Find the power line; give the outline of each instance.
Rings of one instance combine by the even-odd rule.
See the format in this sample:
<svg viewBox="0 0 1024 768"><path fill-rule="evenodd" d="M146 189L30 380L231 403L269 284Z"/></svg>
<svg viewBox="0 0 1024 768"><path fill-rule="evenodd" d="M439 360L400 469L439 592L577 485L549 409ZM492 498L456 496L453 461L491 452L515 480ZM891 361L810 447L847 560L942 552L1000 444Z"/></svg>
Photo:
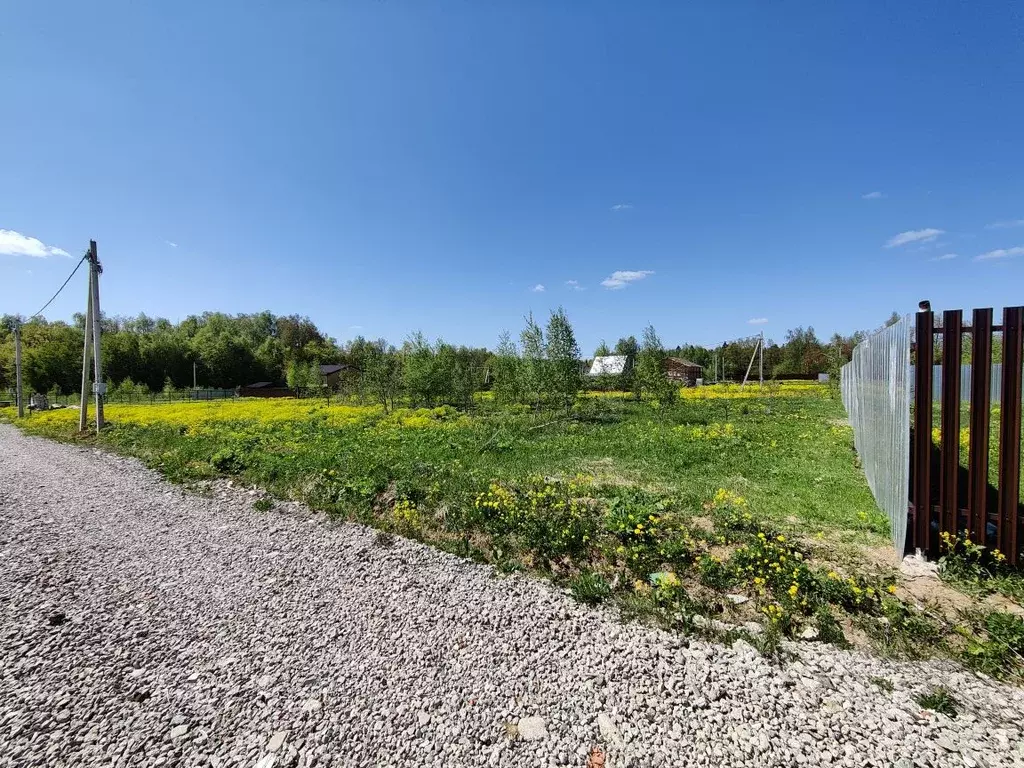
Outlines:
<svg viewBox="0 0 1024 768"><path fill-rule="evenodd" d="M83 262L89 258L89 252L87 252L75 266L71 273L58 290L43 306L43 307L30 317L29 316L29 321L40 315L57 297L70 281L77 271Z"/></svg>

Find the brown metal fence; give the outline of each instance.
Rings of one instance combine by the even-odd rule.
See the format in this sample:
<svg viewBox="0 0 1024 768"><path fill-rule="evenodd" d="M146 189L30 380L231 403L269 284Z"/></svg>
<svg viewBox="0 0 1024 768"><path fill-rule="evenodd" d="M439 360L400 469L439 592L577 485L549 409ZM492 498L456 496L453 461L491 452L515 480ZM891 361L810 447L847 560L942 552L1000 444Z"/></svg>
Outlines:
<svg viewBox="0 0 1024 768"><path fill-rule="evenodd" d="M941 533L966 534L972 542L1001 550L1012 565L1023 564L1021 526L1024 516L1020 495L1021 471L1022 370L1024 366L1024 307L1004 308L1002 325L993 325L993 309L973 309L970 327L963 324L963 310L945 310L939 327L931 310L916 315L916 352L914 408L911 442L910 502L912 546L936 558L940 553ZM971 385L967 418L968 438L966 467L961 466L961 363L964 335L971 339ZM998 416L992 415L991 388L994 334L1002 334L1001 386ZM936 335L940 337L941 381L938 446L933 440L935 398L933 384ZM997 448L996 484L990 483L990 449ZM998 418L998 445L990 445L991 418Z"/></svg>

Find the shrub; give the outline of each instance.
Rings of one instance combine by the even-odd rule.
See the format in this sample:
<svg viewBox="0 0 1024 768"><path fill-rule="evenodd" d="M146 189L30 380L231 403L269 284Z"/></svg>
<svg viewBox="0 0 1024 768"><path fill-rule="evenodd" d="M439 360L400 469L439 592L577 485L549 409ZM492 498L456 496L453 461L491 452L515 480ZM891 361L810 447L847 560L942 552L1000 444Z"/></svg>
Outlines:
<svg viewBox="0 0 1024 768"><path fill-rule="evenodd" d="M643 545L648 546L654 543L660 531L661 517L660 512L651 499L641 492L633 491L612 498L605 519L605 528L627 546Z"/></svg>
<svg viewBox="0 0 1024 768"><path fill-rule="evenodd" d="M403 498L396 501L392 510L392 516L398 530L404 533L412 533L418 531L421 526L421 517L416 503L406 498Z"/></svg>
<svg viewBox="0 0 1024 768"><path fill-rule="evenodd" d="M945 715L951 718L956 718L958 714L960 705L950 690L943 686L939 686L917 695L913 698L922 708L934 711Z"/></svg>
<svg viewBox="0 0 1024 768"><path fill-rule="evenodd" d="M477 495L474 504L475 522L493 535L518 535L541 557L549 560L567 555L579 556L592 544L598 532L593 500L579 494L585 491L578 481L568 483L532 476L523 488L507 487L495 482L490 483L487 490Z"/></svg>
<svg viewBox="0 0 1024 768"><path fill-rule="evenodd" d="M942 556L939 561L940 575L947 580L965 582L983 591L987 591L986 582L1003 574L1006 570L1006 557L998 550L990 550L983 546L975 543L965 536L954 536L946 532L941 532Z"/></svg>
<svg viewBox="0 0 1024 768"><path fill-rule="evenodd" d="M991 611L984 613L976 613L970 616L974 628L958 627L957 631L966 641L961 657L968 666L997 678L1005 677L1015 668L1019 669L1019 664L1024 652L1024 619L1012 614L1000 611Z"/></svg>
<svg viewBox="0 0 1024 768"><path fill-rule="evenodd" d="M240 474L246 467L246 461L234 449L223 449L213 454L210 460L211 465L219 472L226 474Z"/></svg>
<svg viewBox="0 0 1024 768"><path fill-rule="evenodd" d="M722 590L728 589L735 585L738 580L736 572L715 556L708 554L703 554L698 561L698 570L701 583L713 589Z"/></svg>
<svg viewBox="0 0 1024 768"><path fill-rule="evenodd" d="M592 572L586 571L573 578L570 582L570 588L573 595L578 601L588 604L598 604L611 595L611 585L600 575Z"/></svg>

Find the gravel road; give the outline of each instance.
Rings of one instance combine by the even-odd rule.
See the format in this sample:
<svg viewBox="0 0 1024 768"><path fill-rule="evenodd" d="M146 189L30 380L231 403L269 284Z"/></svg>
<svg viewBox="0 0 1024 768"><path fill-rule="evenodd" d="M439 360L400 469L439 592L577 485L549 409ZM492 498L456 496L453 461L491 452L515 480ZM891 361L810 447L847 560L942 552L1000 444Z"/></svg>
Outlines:
<svg viewBox="0 0 1024 768"><path fill-rule="evenodd" d="M206 497L184 492L132 460L28 437L0 424L0 766L550 766L585 766L592 746L601 746L609 766L1024 766L1024 697L1021 690L979 678L946 663L896 664L809 643L797 645L800 660L775 668L742 642L730 648L618 623L610 613L580 606L551 586L523 577L497 578L491 570L398 538L392 547L376 546L373 531L351 524L336 524L292 504L258 513L248 491L219 484ZM934 684L947 684L964 704L956 720L919 710L911 696ZM896 686L889 694L869 681L885 677Z"/></svg>

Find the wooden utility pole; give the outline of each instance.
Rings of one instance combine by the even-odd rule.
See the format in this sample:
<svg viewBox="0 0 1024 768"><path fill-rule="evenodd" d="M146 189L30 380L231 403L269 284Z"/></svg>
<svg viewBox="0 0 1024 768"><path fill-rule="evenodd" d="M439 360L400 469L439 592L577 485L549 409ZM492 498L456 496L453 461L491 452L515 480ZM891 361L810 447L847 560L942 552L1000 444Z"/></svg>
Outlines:
<svg viewBox="0 0 1024 768"><path fill-rule="evenodd" d="M99 297L99 275L102 271L97 255L97 248L95 240L90 240L89 252L86 257L89 263L88 296L83 353L83 367L79 426L81 431L85 430L87 422L90 345L92 345L93 371L93 392L95 399L97 433L104 427L103 399L106 387L102 375L101 352L101 317Z"/></svg>
<svg viewBox="0 0 1024 768"><path fill-rule="evenodd" d="M764 346L764 336L763 331L760 333L759 348L759 384L760 388L763 388L764 378L763 360Z"/></svg>
<svg viewBox="0 0 1024 768"><path fill-rule="evenodd" d="M93 388L95 396L96 420L97 433L103 428L105 422L104 417L104 398L106 387L102 374L101 355L101 315L99 285L99 276L102 270L97 255L97 248L95 240L90 240L90 260L92 280L92 287L91 291L92 299L93 321L92 329L95 379Z"/></svg>
<svg viewBox="0 0 1024 768"><path fill-rule="evenodd" d="M20 322L15 320L13 331L14 332L15 354L16 399L18 418L24 418L24 402L22 380L22 356L21 339Z"/></svg>

